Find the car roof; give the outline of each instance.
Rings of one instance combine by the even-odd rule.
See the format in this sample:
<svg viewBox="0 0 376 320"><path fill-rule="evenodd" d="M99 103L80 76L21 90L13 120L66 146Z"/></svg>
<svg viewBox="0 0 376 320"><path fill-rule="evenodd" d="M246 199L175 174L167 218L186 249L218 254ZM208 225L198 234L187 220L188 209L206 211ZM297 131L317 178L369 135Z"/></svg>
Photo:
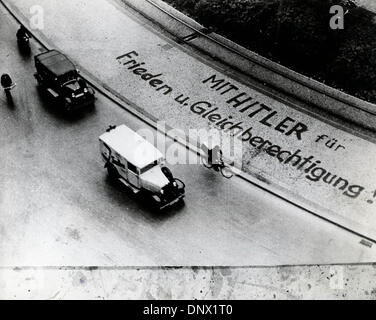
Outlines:
<svg viewBox="0 0 376 320"><path fill-rule="evenodd" d="M38 55L34 58L37 60L47 68L54 74L58 76L65 74L72 71L76 71L76 67L75 66L65 55L60 52L56 50L51 50L44 53Z"/></svg>
<svg viewBox="0 0 376 320"><path fill-rule="evenodd" d="M164 158L162 153L149 142L142 137L131 129L124 125L120 125L114 129L101 135L99 139L124 158L138 168L141 169L150 164L156 161L160 160Z"/></svg>

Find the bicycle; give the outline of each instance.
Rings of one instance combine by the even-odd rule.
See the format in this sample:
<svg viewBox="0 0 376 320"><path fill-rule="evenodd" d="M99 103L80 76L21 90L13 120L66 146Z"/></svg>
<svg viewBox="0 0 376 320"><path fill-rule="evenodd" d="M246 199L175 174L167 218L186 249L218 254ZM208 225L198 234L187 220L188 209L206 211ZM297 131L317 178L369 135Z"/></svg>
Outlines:
<svg viewBox="0 0 376 320"><path fill-rule="evenodd" d="M234 174L230 165L226 164L222 159L217 162L218 163L211 163L209 162L207 157L203 157L203 164L206 168L210 169L214 169L216 171L221 173L223 177L224 177L228 179L232 178L234 175Z"/></svg>

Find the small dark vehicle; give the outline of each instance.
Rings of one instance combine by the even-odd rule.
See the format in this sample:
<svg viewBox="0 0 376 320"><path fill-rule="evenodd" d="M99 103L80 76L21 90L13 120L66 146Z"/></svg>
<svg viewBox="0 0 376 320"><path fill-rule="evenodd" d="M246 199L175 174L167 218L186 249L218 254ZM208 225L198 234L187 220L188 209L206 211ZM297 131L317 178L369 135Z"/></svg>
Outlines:
<svg viewBox="0 0 376 320"><path fill-rule="evenodd" d="M65 111L73 111L94 104L95 98L95 93L93 89L87 86L86 82L79 75L78 71L73 63L63 54L56 50L51 50L34 57L37 72L35 76L41 89L48 93L55 101L58 105L62 106Z"/></svg>

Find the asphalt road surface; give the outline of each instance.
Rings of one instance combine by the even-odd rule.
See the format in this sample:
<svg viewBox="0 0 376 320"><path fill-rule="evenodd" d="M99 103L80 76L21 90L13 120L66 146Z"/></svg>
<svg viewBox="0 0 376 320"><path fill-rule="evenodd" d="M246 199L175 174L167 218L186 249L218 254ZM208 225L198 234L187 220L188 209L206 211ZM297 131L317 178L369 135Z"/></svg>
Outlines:
<svg viewBox="0 0 376 320"><path fill-rule="evenodd" d="M187 184L185 205L173 208L162 214L153 212L144 200L137 199L120 187L110 182L101 161L98 145L98 137L111 124L125 124L134 129L145 128L145 124L99 94L95 108L72 117L64 116L52 108L38 92L33 74L34 70L32 57L22 56L18 51L15 39L17 24L0 5L0 73L9 72L17 83L14 94L14 105L8 105L2 91L0 97L0 151L0 266L150 266L171 265L178 266L227 265L280 265L366 262L375 261L376 254L374 249L360 244L361 238L328 222L324 221L237 178L227 180L203 167L195 165L181 165L172 167L173 173ZM36 43L32 42L32 53L37 54L42 50Z"/></svg>

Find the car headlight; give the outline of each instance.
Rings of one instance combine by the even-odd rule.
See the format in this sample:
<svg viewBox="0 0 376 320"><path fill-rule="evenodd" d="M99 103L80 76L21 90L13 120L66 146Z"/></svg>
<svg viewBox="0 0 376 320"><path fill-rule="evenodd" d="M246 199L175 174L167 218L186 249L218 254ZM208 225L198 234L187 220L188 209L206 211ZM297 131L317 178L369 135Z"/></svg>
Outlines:
<svg viewBox="0 0 376 320"><path fill-rule="evenodd" d="M84 93L88 93L88 89L86 88L84 88Z"/></svg>

